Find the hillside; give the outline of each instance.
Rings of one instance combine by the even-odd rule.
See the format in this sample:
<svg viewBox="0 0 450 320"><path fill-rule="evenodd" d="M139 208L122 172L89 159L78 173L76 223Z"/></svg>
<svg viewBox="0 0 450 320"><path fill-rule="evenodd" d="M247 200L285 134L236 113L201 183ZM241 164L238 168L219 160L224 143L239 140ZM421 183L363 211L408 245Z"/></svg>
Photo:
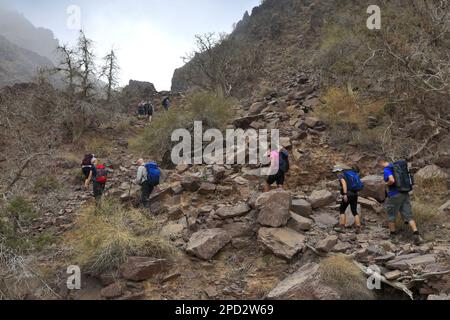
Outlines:
<svg viewBox="0 0 450 320"><path fill-rule="evenodd" d="M36 73L40 67L52 67L53 65L49 59L29 50L19 47L0 35L0 87L17 83L30 81L36 74Z"/></svg>

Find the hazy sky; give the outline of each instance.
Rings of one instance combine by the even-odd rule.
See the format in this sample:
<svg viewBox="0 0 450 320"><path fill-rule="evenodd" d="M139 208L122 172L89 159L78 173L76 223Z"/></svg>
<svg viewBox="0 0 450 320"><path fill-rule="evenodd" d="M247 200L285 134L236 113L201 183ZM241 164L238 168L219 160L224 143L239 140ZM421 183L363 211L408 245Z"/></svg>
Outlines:
<svg viewBox="0 0 450 320"><path fill-rule="evenodd" d="M99 57L104 56L112 46L117 49L121 70L121 84L127 83L129 79L148 81L154 82L158 90L169 90L174 69L183 65L181 57L194 48L194 35L209 32L230 32L233 24L241 19L245 11L250 10L259 4L260 0L75 0L0 0L0 3L20 11L36 26L50 28L62 43L73 44L78 34L78 30L73 30L68 27L68 21L74 16L67 12L69 7L73 5L80 7L81 19L81 24L88 37L95 41L96 53Z"/></svg>

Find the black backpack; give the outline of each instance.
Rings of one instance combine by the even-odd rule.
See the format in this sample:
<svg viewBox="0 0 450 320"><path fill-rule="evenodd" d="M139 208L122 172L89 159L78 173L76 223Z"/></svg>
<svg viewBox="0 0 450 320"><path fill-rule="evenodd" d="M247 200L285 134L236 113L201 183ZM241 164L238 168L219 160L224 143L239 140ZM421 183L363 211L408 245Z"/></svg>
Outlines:
<svg viewBox="0 0 450 320"><path fill-rule="evenodd" d="M399 191L403 193L408 193L412 191L413 189L414 182L411 174L408 167L408 163L406 161L402 160L394 163L391 167L392 170L394 175L396 186L398 190Z"/></svg>
<svg viewBox="0 0 450 320"><path fill-rule="evenodd" d="M280 170L285 173L287 173L289 170L290 169L289 156L288 152L284 151L282 151L278 154L280 154L279 163L279 170Z"/></svg>

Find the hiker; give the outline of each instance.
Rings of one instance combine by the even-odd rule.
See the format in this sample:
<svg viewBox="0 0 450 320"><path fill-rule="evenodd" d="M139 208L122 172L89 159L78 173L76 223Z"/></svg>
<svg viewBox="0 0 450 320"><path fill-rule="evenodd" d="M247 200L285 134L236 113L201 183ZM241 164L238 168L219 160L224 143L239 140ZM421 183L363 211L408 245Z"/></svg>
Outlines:
<svg viewBox="0 0 450 320"><path fill-rule="evenodd" d="M413 218L412 207L409 193L413 190L413 185L412 178L406 161L399 161L394 163L390 163L384 160L380 160L378 164L384 169L384 180L386 183L388 191L384 206L388 215L389 227L391 239L395 242L397 241L396 220L397 214L400 212L406 224L409 224L413 232L415 244L419 245L424 242L420 234L416 223Z"/></svg>
<svg viewBox="0 0 450 320"><path fill-rule="evenodd" d="M162 105L166 112L169 110L170 105L170 101L169 97L165 97L162 102Z"/></svg>
<svg viewBox="0 0 450 320"><path fill-rule="evenodd" d="M284 188L285 184L285 176L289 169L289 162L288 158L289 156L288 151L282 148L280 151L272 150L269 155L270 159L270 169L271 175L269 175L264 188L264 192L268 192L271 190L271 186L276 183L278 188Z"/></svg>
<svg viewBox="0 0 450 320"><path fill-rule="evenodd" d="M155 162L145 163L144 159L139 159L137 162L138 167L137 176L133 183L141 186L141 196L140 203L142 207L146 208L150 208L149 201L150 196L156 186L159 185L161 172L160 171L157 164Z"/></svg>
<svg viewBox="0 0 450 320"><path fill-rule="evenodd" d="M85 185L91 174L94 166L93 163L93 162L95 159L95 155L93 154L86 154L84 158L81 163L82 173L84 177L84 181Z"/></svg>
<svg viewBox="0 0 450 320"><path fill-rule="evenodd" d="M154 111L154 107L151 101L149 99L144 106L145 112L145 116L147 117L147 121L150 122L152 121L152 119Z"/></svg>
<svg viewBox="0 0 450 320"><path fill-rule="evenodd" d="M350 170L345 170L342 166L336 165L333 169L333 173L336 173L340 183L340 190L342 197L342 201L340 207L340 216L339 225L334 230L339 233L345 233L345 229L347 224L346 213L348 207L350 206L353 215L355 219L355 226L354 226L356 234L361 233L362 228L361 224L361 220L360 216L358 212L358 192L362 190L364 186L360 178L359 174L360 168L354 167Z"/></svg>
<svg viewBox="0 0 450 320"><path fill-rule="evenodd" d="M141 101L138 105L138 117L139 119L145 116L145 101Z"/></svg>
<svg viewBox="0 0 450 320"><path fill-rule="evenodd" d="M88 188L91 181L93 181L93 195L96 200L98 206L99 205L103 195L106 185L108 173L108 169L103 165L99 163L98 159L93 159L93 166L88 178L85 183L86 190Z"/></svg>

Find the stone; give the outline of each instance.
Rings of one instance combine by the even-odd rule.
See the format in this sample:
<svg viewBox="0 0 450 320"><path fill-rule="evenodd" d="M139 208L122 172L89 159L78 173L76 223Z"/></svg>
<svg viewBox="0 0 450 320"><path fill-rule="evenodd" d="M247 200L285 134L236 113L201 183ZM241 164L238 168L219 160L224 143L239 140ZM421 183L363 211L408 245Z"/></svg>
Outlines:
<svg viewBox="0 0 450 320"><path fill-rule="evenodd" d="M232 186L224 185L226 186L222 186L218 185L216 189L217 193L224 196L228 196L232 195L234 190Z"/></svg>
<svg viewBox="0 0 450 320"><path fill-rule="evenodd" d="M333 203L336 201L336 197L330 191L326 190L321 190L319 191L314 191L308 199L308 201L311 205L313 209L316 209L324 207Z"/></svg>
<svg viewBox="0 0 450 320"><path fill-rule="evenodd" d="M227 231L230 236L234 239L236 238L251 237L256 233L255 226L245 222L237 222L233 223L227 224L222 227L225 231Z"/></svg>
<svg viewBox="0 0 450 320"><path fill-rule="evenodd" d="M442 154L438 155L436 159L434 160L434 164L442 168L450 168L450 154L448 153L444 154Z"/></svg>
<svg viewBox="0 0 450 320"><path fill-rule="evenodd" d="M199 190L201 183L201 179L197 177L193 176L184 176L181 181L181 185L184 190L190 192L195 192L198 190Z"/></svg>
<svg viewBox="0 0 450 320"><path fill-rule="evenodd" d="M251 211L251 207L247 204L243 203L235 206L229 206L220 208L216 211L216 215L217 215L223 219L226 219L238 217L242 216Z"/></svg>
<svg viewBox="0 0 450 320"><path fill-rule="evenodd" d="M153 277L158 274L163 272L167 269L168 265L167 260L163 259L157 259L145 257L129 257L128 261L122 268L122 275L125 279L138 282L147 280Z"/></svg>
<svg viewBox="0 0 450 320"><path fill-rule="evenodd" d="M436 180L446 180L448 177L447 173L444 171L439 167L435 165L430 165L421 169L416 173L414 177L415 177L416 181L425 182Z"/></svg>
<svg viewBox="0 0 450 320"><path fill-rule="evenodd" d="M214 229L209 229L200 231L193 234L190 239L186 251L191 254L192 254L201 259L206 260L210 260L224 247L231 241L231 236L223 229L216 228Z"/></svg>
<svg viewBox="0 0 450 320"><path fill-rule="evenodd" d="M108 299L112 299L120 297L124 294L125 290L125 286L123 284L119 283L114 283L106 287L101 290L101 296L104 298Z"/></svg>
<svg viewBox="0 0 450 320"><path fill-rule="evenodd" d="M448 201L438 209L440 212L445 213L445 212L449 213L450 211L450 200Z"/></svg>
<svg viewBox="0 0 450 320"><path fill-rule="evenodd" d="M321 252L325 252L326 253L330 252L337 243L338 241L338 237L336 236L328 236L328 237L320 241L316 244L315 249Z"/></svg>
<svg viewBox="0 0 450 320"><path fill-rule="evenodd" d="M378 202L374 199L373 200L364 198L363 197L359 197L358 199L358 203L364 208L373 210L374 212L378 214L382 214L384 211L383 206Z"/></svg>
<svg viewBox="0 0 450 320"><path fill-rule="evenodd" d="M439 295L429 295L427 298L427 300L432 301L449 301L450 299L450 295L445 294L441 294Z"/></svg>
<svg viewBox="0 0 450 320"><path fill-rule="evenodd" d="M291 217L288 222L287 227L298 232L307 231L311 229L313 225L313 221L312 220L296 214L292 212L291 213Z"/></svg>
<svg viewBox="0 0 450 320"><path fill-rule="evenodd" d="M288 137L281 137L280 140L280 144L283 148L288 149L290 149L292 146L291 139Z"/></svg>
<svg viewBox="0 0 450 320"><path fill-rule="evenodd" d="M291 229L287 228L261 228L258 233L258 240L267 248L273 252L276 256L290 260L297 254L303 250L305 246L305 237L299 233Z"/></svg>
<svg viewBox="0 0 450 320"><path fill-rule="evenodd" d="M338 219L334 216L330 214L326 213L319 213L311 216L311 217L314 221L316 225L322 228L328 228L333 227L338 223Z"/></svg>
<svg viewBox="0 0 450 320"><path fill-rule="evenodd" d="M350 243L346 242L339 241L333 248L332 251L338 253L344 253L348 250L352 249L352 245Z"/></svg>
<svg viewBox="0 0 450 320"><path fill-rule="evenodd" d="M278 189L265 193L261 194L256 200L255 206L259 211L257 221L263 226L271 227L276 228L281 227L286 225L290 217L291 197L290 193L280 189Z"/></svg>
<svg viewBox="0 0 450 320"><path fill-rule="evenodd" d="M178 206L176 207L170 208L168 212L168 216L169 220L173 221L178 220L184 216L185 215L182 209Z"/></svg>
<svg viewBox="0 0 450 320"><path fill-rule="evenodd" d="M249 111L249 115L256 115L261 113L267 106L268 105L264 102L255 102L255 103L251 105Z"/></svg>
<svg viewBox="0 0 450 320"><path fill-rule="evenodd" d="M211 194L215 193L216 189L216 185L212 183L206 182L202 182L198 191L200 194L205 195Z"/></svg>
<svg viewBox="0 0 450 320"><path fill-rule="evenodd" d="M169 223L162 228L160 232L161 237L171 240L178 239L182 237L185 226L181 224L175 223Z"/></svg>
<svg viewBox="0 0 450 320"><path fill-rule="evenodd" d="M311 204L307 201L302 199L294 199L293 201L292 199L291 210L292 211L297 214L304 217L310 217L312 214L312 208Z"/></svg>
<svg viewBox="0 0 450 320"><path fill-rule="evenodd" d="M306 117L305 119L305 123L309 128L313 128L317 126L319 124L320 120L318 118L312 117Z"/></svg>
<svg viewBox="0 0 450 320"><path fill-rule="evenodd" d="M393 270L397 269L403 271L407 270L411 268L424 267L428 265L436 263L436 256L433 254L422 255L416 254L409 254L411 255L400 256L395 259L390 261L386 263L386 267Z"/></svg>
<svg viewBox="0 0 450 320"><path fill-rule="evenodd" d="M378 176L372 175L373 176L368 176L361 179L361 180L364 184L364 189L360 192L360 196L364 198L373 198L377 200L379 202L383 202L386 198L386 185L382 176Z"/></svg>
<svg viewBox="0 0 450 320"><path fill-rule="evenodd" d="M321 280L320 273L320 266L316 263L308 263L300 268L299 270L281 282L267 295L267 299L272 300L339 300L341 297L337 291L328 286Z"/></svg>
<svg viewBox="0 0 450 320"><path fill-rule="evenodd" d="M395 271L391 271L384 274L384 276L387 280L392 281L397 279L401 277L402 273L400 270L393 270Z"/></svg>

